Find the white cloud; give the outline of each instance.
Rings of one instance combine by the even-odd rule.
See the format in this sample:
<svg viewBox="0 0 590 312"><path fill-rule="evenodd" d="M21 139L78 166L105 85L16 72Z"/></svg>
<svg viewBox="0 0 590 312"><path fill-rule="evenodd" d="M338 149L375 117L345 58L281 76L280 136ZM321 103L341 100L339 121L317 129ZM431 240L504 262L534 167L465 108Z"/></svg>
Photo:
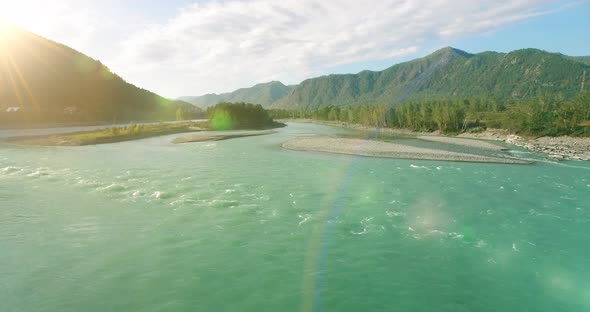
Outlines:
<svg viewBox="0 0 590 312"><path fill-rule="evenodd" d="M508 24L545 13L540 8L548 2L541 0L460 0L450 1L432 0L410 1L397 0L381 1L344 1L286 0L280 1L256 0L246 1L211 2L187 7L166 23L154 25L129 37L115 66L123 70L123 75L130 77L148 87L172 95L226 91L274 79L293 84L311 76L328 73L330 69L340 65L394 58L416 53L423 44L439 40L450 40L493 30Z"/></svg>

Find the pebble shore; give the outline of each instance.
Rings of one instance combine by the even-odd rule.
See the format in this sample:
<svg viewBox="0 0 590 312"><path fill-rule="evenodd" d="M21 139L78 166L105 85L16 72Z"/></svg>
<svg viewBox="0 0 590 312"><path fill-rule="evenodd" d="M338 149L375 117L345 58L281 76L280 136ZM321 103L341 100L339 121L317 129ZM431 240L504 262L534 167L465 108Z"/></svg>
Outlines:
<svg viewBox="0 0 590 312"><path fill-rule="evenodd" d="M531 162L521 159L506 157L494 157L426 148L417 147L395 143L369 140L321 136L304 136L293 138L283 144L283 148L294 150L324 152L374 157L412 159L468 162L489 163L516 164L530 164Z"/></svg>

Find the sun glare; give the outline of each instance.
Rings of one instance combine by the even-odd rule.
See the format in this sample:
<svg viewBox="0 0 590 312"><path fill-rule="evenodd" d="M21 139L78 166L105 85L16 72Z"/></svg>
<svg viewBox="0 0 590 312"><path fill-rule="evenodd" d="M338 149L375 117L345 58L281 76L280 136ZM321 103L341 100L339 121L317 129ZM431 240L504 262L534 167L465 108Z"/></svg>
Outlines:
<svg viewBox="0 0 590 312"><path fill-rule="evenodd" d="M11 32L11 27L5 22L1 20L0 21L0 48L2 48L6 43L7 42Z"/></svg>
<svg viewBox="0 0 590 312"><path fill-rule="evenodd" d="M0 20L0 45L4 44L4 43L8 42L14 34L15 32L15 26L1 19Z"/></svg>
<svg viewBox="0 0 590 312"><path fill-rule="evenodd" d="M24 2L0 0L0 41L5 41L14 35L16 29L25 29L32 32L39 32L40 29L47 27L46 19L46 15L48 11L46 7L50 5L48 0L47 4L40 3L36 9L32 10L29 3Z"/></svg>

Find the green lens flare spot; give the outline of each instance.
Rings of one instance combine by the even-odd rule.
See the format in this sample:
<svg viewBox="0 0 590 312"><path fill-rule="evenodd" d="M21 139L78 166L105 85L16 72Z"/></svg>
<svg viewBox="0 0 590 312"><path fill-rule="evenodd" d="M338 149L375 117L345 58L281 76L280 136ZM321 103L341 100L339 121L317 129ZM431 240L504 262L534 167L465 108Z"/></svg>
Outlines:
<svg viewBox="0 0 590 312"><path fill-rule="evenodd" d="M233 129L233 124L231 116L228 111L222 110L217 110L211 119L210 124L212 129L215 130L228 130Z"/></svg>

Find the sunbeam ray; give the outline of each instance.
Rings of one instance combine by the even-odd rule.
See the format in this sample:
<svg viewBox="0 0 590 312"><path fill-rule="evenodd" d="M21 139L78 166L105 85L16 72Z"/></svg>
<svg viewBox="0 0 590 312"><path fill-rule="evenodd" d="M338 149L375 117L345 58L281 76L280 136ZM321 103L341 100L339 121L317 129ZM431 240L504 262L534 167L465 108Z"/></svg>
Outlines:
<svg viewBox="0 0 590 312"><path fill-rule="evenodd" d="M16 82L8 65L8 62L6 58L3 58L2 62L3 64L3 68L5 68L6 75L7 75L11 83L12 88L17 100L20 107L25 108L26 106L23 100L23 98L18 87Z"/></svg>
<svg viewBox="0 0 590 312"><path fill-rule="evenodd" d="M28 83L23 75L19 69L11 54L9 52L8 57L8 59L10 63L10 64L16 73L24 89L28 95L34 107L32 108L35 109L38 113L40 110L40 106Z"/></svg>

